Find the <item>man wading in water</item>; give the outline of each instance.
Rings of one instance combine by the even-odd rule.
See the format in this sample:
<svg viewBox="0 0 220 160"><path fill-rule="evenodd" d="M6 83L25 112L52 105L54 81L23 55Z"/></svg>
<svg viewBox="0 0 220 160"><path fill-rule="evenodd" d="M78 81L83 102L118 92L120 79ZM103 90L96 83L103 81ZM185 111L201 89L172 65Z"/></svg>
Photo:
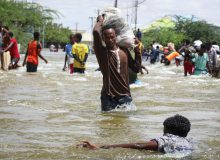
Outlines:
<svg viewBox="0 0 220 160"><path fill-rule="evenodd" d="M116 43L116 34L114 29L110 26L102 26L103 22L103 17L99 16L97 19L97 23L94 28L93 32L94 40L94 49L101 71L103 75L103 85L101 93L101 107L102 111L109 111L114 109L120 106L126 106L130 105L132 100L130 92L129 84L128 71L128 67L132 69L133 71L137 73L140 71L141 61L141 56L138 44L134 49L135 55L135 59L133 60L127 49L120 49ZM102 40L106 43L106 47L102 45Z"/></svg>

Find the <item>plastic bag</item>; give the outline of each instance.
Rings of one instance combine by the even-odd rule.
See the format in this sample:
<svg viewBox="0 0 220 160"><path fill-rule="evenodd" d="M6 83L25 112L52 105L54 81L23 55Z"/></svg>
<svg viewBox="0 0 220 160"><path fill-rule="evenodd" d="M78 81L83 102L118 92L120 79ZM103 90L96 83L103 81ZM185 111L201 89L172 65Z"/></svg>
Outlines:
<svg viewBox="0 0 220 160"><path fill-rule="evenodd" d="M110 7L103 11L104 19L103 26L108 26L112 28L114 28L115 32L117 36L116 41L119 46L124 47L130 46L134 45L134 39L135 37L133 31L130 27L120 15L120 11L121 12L118 8Z"/></svg>

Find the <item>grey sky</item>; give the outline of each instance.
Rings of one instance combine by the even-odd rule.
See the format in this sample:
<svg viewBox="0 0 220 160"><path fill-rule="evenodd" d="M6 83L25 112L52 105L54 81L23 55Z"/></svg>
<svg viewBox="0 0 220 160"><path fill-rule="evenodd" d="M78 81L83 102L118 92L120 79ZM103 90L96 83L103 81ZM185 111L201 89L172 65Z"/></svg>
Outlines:
<svg viewBox="0 0 220 160"><path fill-rule="evenodd" d="M138 27L142 27L147 25L156 20L166 15L173 15L177 14L178 15L189 16L194 15L199 18L205 20L210 23L220 26L220 0L147 0L138 7ZM76 23L78 23L78 29L82 29L84 30L91 31L91 21L88 17L96 17L98 9L102 10L109 6L113 6L115 0L28 0L31 1L36 2L44 6L58 11L63 14L64 17L56 20L56 22L61 23L65 26L69 27L72 29L76 29ZM133 23L131 18L135 16L132 11L135 8L129 8L134 5L134 0L118 0L118 8L122 9L123 15L126 20L128 12L128 17L129 23ZM144 0L139 0L139 2L142 1Z"/></svg>

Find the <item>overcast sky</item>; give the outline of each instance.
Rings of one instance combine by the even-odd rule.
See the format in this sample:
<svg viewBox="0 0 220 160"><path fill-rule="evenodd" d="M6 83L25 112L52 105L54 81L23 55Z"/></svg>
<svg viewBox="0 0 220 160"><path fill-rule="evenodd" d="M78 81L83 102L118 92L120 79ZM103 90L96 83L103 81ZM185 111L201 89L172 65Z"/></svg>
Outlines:
<svg viewBox="0 0 220 160"><path fill-rule="evenodd" d="M142 27L147 25L156 20L167 15L181 15L189 17L189 16L194 15L199 18L205 20L210 23L220 26L220 0L144 0L139 0L139 2L145 1L139 5L138 10L138 27ZM96 17L97 15L98 9L102 10L109 6L113 6L115 0L27 0L29 1L38 3L48 8L59 11L63 16L55 21L58 23L62 23L66 27L73 29L75 29L77 24L78 29L82 29L84 30L91 31L91 21L88 17ZM126 20L130 23L135 23L131 21L134 17L134 7L133 9L134 0L118 0L118 8L122 9L123 15Z"/></svg>

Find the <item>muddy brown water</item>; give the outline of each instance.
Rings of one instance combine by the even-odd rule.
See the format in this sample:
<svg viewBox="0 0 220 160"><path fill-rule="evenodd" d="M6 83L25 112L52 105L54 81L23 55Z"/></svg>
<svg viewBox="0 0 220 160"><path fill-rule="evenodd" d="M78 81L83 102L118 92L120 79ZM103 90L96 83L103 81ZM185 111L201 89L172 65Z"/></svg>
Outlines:
<svg viewBox="0 0 220 160"><path fill-rule="evenodd" d="M192 128L188 136L195 140L196 148L195 152L186 159L205 160L216 160L220 158L220 80L212 78L208 76L192 76L184 77L182 67L177 67L173 65L166 67L161 64L151 65L145 62L144 63L149 69L150 75L138 76L142 83L138 86L132 85L131 89L133 100L137 107L137 111L126 112L104 113L100 112L100 92L102 85L102 76L100 72L94 72L98 66L94 55L89 56L87 64L87 73L84 75L75 74L71 75L67 72L62 71L64 56L63 52L55 53L51 53L46 50L43 53L50 63L45 64L40 60L38 71L36 74L28 74L23 66L17 70L8 72L0 71L0 159L70 159L77 160L92 159L105 160L117 159L121 160L134 159L172 159L171 157L157 152L143 151L128 149L109 149L89 150L75 147L80 141L85 140L100 144L139 142L143 142L163 135L163 126L162 124L165 118L178 114L184 115L190 119Z"/></svg>

